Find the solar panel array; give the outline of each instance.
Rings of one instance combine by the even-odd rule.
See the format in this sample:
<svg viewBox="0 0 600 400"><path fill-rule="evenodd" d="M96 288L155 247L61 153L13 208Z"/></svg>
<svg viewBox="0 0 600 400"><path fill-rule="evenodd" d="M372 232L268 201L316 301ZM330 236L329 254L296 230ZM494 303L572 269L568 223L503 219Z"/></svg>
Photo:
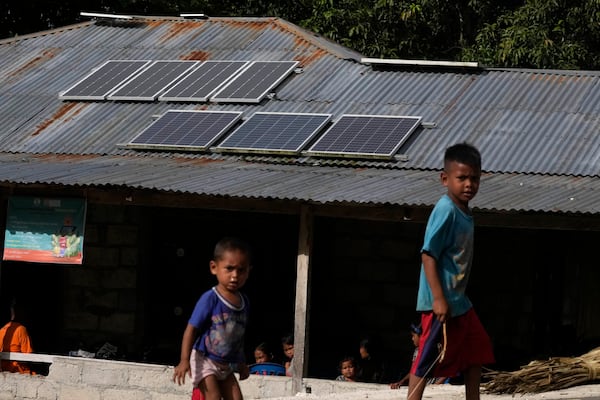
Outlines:
<svg viewBox="0 0 600 400"><path fill-rule="evenodd" d="M108 96L107 99L112 100L155 101L159 94L163 92L165 88L169 86L196 65L197 61L155 61L150 65L122 85Z"/></svg>
<svg viewBox="0 0 600 400"><path fill-rule="evenodd" d="M258 103L276 86L291 73L298 63L297 61L282 62L266 61L255 61L249 65L234 78L222 89L217 92L211 100L215 102L233 102Z"/></svg>
<svg viewBox="0 0 600 400"><path fill-rule="evenodd" d="M167 60L152 61L146 60L110 60L105 63L64 92L58 94L61 100L86 100L163 101L207 102L260 103L270 91L282 82L298 65L298 61L224 61L212 60L203 62L195 61Z"/></svg>
<svg viewBox="0 0 600 400"><path fill-rule="evenodd" d="M381 158L392 158L402 145L410 136L418 126L421 121L421 117L405 116L359 115L353 115L345 114L308 149L307 154L311 155L332 156L368 157Z"/></svg>
<svg viewBox="0 0 600 400"><path fill-rule="evenodd" d="M391 159L420 124L421 117L412 116L362 115L345 114L327 130L317 138L331 120L331 114L266 112L257 112L237 127L237 122L241 119L243 112L225 111L170 110L129 143L128 147L142 149L206 150L213 145L212 150L222 152L305 155L314 156L337 156L361 158L384 158ZM309 146L308 150L302 151Z"/></svg>
<svg viewBox="0 0 600 400"><path fill-rule="evenodd" d="M249 63L245 61L206 61L196 67L193 71L164 93L158 99L162 101L205 102L209 100L210 96L225 84L244 67Z"/></svg>
<svg viewBox="0 0 600 400"><path fill-rule="evenodd" d="M111 60L106 62L93 71L64 92L59 94L59 98L65 100L104 100L108 94L124 81L130 78L136 73L152 61L146 60Z"/></svg>
<svg viewBox="0 0 600 400"><path fill-rule="evenodd" d="M306 145L328 122L331 118L331 114L309 114L287 113L275 113L257 112L232 133L226 137L224 141L214 149L218 151L249 152L298 154Z"/></svg>
<svg viewBox="0 0 600 400"><path fill-rule="evenodd" d="M127 147L142 149L183 150L194 151L207 149L234 125L242 117L242 112L223 111L169 110L130 142Z"/></svg>

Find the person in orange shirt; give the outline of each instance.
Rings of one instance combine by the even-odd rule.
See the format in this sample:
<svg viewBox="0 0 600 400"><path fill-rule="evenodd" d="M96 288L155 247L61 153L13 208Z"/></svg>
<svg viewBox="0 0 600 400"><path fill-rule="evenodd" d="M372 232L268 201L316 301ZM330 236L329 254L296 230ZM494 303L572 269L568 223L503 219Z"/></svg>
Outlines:
<svg viewBox="0 0 600 400"><path fill-rule="evenodd" d="M26 328L21 323L17 322L17 315L21 312L18 305L14 300L11 305L11 320L0 329L0 352L11 352L32 353L33 351L30 338ZM19 362L19 361L2 360L1 364L1 371L16 372L26 374L33 374L27 363Z"/></svg>

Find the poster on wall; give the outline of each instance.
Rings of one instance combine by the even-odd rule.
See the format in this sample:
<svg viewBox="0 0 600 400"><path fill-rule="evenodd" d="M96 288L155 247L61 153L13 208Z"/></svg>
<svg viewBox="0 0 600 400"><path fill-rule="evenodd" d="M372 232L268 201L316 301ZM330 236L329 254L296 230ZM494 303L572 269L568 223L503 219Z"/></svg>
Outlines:
<svg viewBox="0 0 600 400"><path fill-rule="evenodd" d="M43 263L74 264L82 264L83 258L83 244L86 208L86 200L79 198L55 198L20 196L11 196L8 201L8 206L4 245L3 260Z"/></svg>

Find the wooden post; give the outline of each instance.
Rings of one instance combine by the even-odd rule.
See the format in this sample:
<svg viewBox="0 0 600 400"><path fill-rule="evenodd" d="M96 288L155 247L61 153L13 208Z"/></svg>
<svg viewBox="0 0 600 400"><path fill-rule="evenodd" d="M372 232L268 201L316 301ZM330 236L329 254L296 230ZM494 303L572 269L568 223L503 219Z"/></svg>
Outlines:
<svg viewBox="0 0 600 400"><path fill-rule="evenodd" d="M310 257L312 249L313 227L313 214L312 210L308 205L301 206L297 263L295 305L294 340L294 355L292 360L293 368L292 389L294 393L304 392L303 383L303 378L307 375L308 359L308 346L310 306Z"/></svg>

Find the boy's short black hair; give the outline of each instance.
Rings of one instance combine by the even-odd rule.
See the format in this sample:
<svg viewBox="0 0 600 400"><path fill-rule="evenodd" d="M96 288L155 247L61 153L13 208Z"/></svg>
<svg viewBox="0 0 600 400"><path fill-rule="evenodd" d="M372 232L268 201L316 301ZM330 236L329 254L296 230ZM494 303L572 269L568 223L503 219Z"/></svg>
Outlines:
<svg viewBox="0 0 600 400"><path fill-rule="evenodd" d="M213 258L216 261L221 260L227 251L239 251L246 254L250 261L251 255L250 246L244 241L238 238L234 237L225 237L220 240L216 244L214 249Z"/></svg>
<svg viewBox="0 0 600 400"><path fill-rule="evenodd" d="M338 367L341 372L342 367L344 362L351 362L354 367L357 365L355 357L351 356L344 356L339 362Z"/></svg>
<svg viewBox="0 0 600 400"><path fill-rule="evenodd" d="M448 163L453 161L468 165L481 171L481 156L479 150L475 147L469 143L463 142L451 146L446 149L444 156L444 169Z"/></svg>
<svg viewBox="0 0 600 400"><path fill-rule="evenodd" d="M294 345L294 334L292 333L288 333L281 338L281 341L282 345Z"/></svg>

